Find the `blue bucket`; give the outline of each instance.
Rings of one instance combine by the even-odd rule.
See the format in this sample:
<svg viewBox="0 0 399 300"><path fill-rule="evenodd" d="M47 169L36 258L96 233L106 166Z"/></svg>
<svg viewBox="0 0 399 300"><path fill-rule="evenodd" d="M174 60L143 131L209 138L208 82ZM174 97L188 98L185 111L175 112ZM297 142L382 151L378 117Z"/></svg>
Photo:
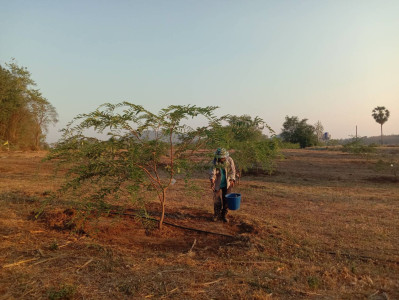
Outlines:
<svg viewBox="0 0 399 300"><path fill-rule="evenodd" d="M227 200L228 208L231 210L238 210L240 207L241 198L241 194L237 193L229 193L231 194L226 194L226 196L225 196Z"/></svg>

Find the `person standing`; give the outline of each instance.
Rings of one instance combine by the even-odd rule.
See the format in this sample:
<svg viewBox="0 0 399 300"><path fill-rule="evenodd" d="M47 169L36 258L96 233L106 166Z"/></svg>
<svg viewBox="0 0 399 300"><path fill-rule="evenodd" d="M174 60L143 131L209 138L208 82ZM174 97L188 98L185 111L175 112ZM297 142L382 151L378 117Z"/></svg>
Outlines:
<svg viewBox="0 0 399 300"><path fill-rule="evenodd" d="M218 148L215 153L210 172L210 176L211 188L213 191L214 213L213 220L216 221L220 219L224 222L228 222L227 215L228 211L226 195L231 192L231 188L235 186L235 178L236 174L234 161L229 155L228 151L223 148Z"/></svg>

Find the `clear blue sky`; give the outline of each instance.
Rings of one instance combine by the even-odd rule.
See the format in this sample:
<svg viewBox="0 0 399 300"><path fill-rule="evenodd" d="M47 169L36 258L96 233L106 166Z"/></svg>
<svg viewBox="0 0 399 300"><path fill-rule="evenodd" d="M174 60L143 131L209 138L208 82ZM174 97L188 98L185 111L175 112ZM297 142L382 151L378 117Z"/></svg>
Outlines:
<svg viewBox="0 0 399 300"><path fill-rule="evenodd" d="M384 127L384 134L399 134L399 1L372 0L346 1L265 1L204 0L158 1L73 1L10 1L0 0L0 63L4 64L14 57L20 65L26 66L43 94L58 110L60 121L55 128L50 128L49 142L59 139L58 130L79 113L92 111L102 103L128 101L142 105L155 112L170 104L218 105L217 114L247 114L263 118L279 134L286 115L309 119L309 123L315 124L319 119L333 138L345 138L355 134L356 124L360 136L379 135L379 126L370 115L375 106L386 106L392 115Z"/></svg>

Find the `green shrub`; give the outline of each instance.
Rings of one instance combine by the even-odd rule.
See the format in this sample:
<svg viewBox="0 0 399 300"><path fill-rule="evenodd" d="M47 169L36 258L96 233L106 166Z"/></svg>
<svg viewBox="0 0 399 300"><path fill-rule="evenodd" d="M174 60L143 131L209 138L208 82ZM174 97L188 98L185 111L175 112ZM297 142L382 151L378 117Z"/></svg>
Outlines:
<svg viewBox="0 0 399 300"><path fill-rule="evenodd" d="M71 285L63 285L57 288L51 288L47 293L48 299L53 300L65 300L72 299L76 291L76 287Z"/></svg>
<svg viewBox="0 0 399 300"><path fill-rule="evenodd" d="M370 145L365 145L362 139L358 138L354 138L353 140L348 143L344 145L343 144L342 151L344 152L356 154L367 154L376 152L376 146L372 144Z"/></svg>
<svg viewBox="0 0 399 300"><path fill-rule="evenodd" d="M320 281L318 277L310 276L309 278L308 276L307 283L308 281L308 286L312 289L317 289L319 287L320 283Z"/></svg>
<svg viewBox="0 0 399 300"><path fill-rule="evenodd" d="M280 144L280 148L283 149L300 149L300 145L299 143L295 143L285 142L281 141Z"/></svg>

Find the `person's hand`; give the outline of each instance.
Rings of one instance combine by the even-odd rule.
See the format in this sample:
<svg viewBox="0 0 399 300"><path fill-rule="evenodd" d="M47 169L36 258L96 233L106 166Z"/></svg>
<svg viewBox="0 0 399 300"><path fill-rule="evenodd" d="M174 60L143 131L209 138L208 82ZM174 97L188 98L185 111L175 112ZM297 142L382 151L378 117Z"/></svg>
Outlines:
<svg viewBox="0 0 399 300"><path fill-rule="evenodd" d="M234 180L230 180L230 188L233 188L235 184L235 181Z"/></svg>

